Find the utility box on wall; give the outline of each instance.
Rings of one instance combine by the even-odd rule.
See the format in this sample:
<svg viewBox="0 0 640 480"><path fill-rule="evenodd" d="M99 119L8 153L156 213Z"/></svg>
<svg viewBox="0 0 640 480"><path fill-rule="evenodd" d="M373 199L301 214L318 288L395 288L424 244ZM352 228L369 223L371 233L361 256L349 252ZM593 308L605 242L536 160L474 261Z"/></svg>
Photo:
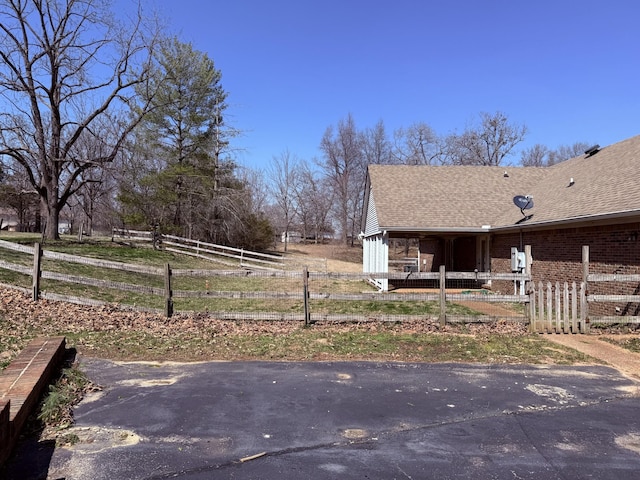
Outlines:
<svg viewBox="0 0 640 480"><path fill-rule="evenodd" d="M517 247L511 247L511 272L523 272L526 267L526 257L525 252L519 252Z"/></svg>

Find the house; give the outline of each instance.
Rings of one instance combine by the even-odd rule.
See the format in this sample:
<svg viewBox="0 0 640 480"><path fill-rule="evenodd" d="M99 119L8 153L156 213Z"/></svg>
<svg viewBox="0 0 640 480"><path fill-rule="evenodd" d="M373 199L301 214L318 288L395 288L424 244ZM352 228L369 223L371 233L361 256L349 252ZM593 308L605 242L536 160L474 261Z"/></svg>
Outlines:
<svg viewBox="0 0 640 480"><path fill-rule="evenodd" d="M13 210L6 208L0 207L0 230L17 232L19 225L19 221Z"/></svg>
<svg viewBox="0 0 640 480"><path fill-rule="evenodd" d="M58 233L61 235L67 235L71 234L72 230L72 226L71 222L65 221L59 221L58 226Z"/></svg>
<svg viewBox="0 0 640 480"><path fill-rule="evenodd" d="M582 277L582 245L590 245L591 273L640 273L640 135L603 148L594 147L580 156L549 167L425 166L369 165L362 228L363 272L388 272L388 241L393 238L419 238L419 271L436 271L444 264L448 270L510 272L512 247L522 251L525 245L531 245L532 261L531 273L534 281L580 281ZM638 294L640 285L627 285L630 294ZM491 285L496 291L509 286ZM525 203L514 204L514 197Z"/></svg>
<svg viewBox="0 0 640 480"><path fill-rule="evenodd" d="M302 235L300 232L294 231L286 231L281 233L281 243L300 243L302 240Z"/></svg>

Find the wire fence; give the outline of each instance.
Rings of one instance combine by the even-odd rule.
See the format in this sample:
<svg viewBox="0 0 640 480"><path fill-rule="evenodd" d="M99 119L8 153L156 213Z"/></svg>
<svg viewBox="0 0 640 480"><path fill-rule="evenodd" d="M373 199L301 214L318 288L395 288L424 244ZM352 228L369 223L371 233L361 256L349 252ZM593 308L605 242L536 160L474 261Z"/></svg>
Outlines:
<svg viewBox="0 0 640 480"><path fill-rule="evenodd" d="M639 295L589 296L584 282L578 295L576 287L535 285L527 273L448 272L442 266L439 272L400 271L384 273L344 273L312 271L306 267L299 270L243 269L174 269L168 264L158 267L117 262L42 250L38 243L31 247L0 240L0 272L2 281L31 291L34 299L45 298L89 305L116 304L123 308L161 313L169 317L176 313L205 313L213 318L229 320L287 320L308 323L323 322L368 322L437 321L441 324L503 321L526 323L535 331L575 332L588 330L588 302L619 301L640 302ZM588 277L591 282L640 281L640 276L592 275ZM601 317L596 320L612 323L625 323L626 317ZM638 323L638 316L629 316L629 323ZM385 292L379 289L381 282L389 287ZM495 290L513 292L501 294Z"/></svg>
<svg viewBox="0 0 640 480"><path fill-rule="evenodd" d="M0 260L0 269L10 272L15 276L9 283L32 289L33 299L46 298L87 304L114 303L126 308L155 311L170 316L177 312L204 312L215 318L234 320L289 320L310 323L321 321L344 322L363 321L397 322L408 320L438 320L442 322L472 322L502 319L526 321L526 295L496 295L480 286L492 277L452 272L428 273L406 272L376 273L342 273L311 271L307 266L299 270L243 269L214 270L210 269L174 269L168 264L161 268L95 259L51 251L42 251L38 244L32 247L0 241L0 247L12 253L14 261ZM382 277L392 285L391 291L381 292L375 285ZM75 274L67 273L72 263ZM453 283L466 288L452 288Z"/></svg>

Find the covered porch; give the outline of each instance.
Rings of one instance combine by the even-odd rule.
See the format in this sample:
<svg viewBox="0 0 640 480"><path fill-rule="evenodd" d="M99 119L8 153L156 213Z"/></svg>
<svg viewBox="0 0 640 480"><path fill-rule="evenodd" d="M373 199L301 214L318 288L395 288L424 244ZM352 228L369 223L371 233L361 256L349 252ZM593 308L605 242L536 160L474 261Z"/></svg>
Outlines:
<svg viewBox="0 0 640 480"><path fill-rule="evenodd" d="M467 272L489 272L491 263L490 252L490 236L486 233L443 232L428 234L413 232L398 233L383 231L375 234L362 237L363 247L363 273L384 273L403 272L407 274L405 279L398 279L396 274L393 279L383 278L376 279L374 282L381 291L387 291L399 288L405 288L410 284L412 288L434 288L434 280L424 280L420 281L415 278L411 278L411 273L438 272L442 264L448 271ZM400 239L416 239L418 244L417 256L405 258L406 262L398 263L391 262L389 256L389 248L391 241ZM482 288L482 282L474 282L466 281L464 285L459 282L450 288Z"/></svg>

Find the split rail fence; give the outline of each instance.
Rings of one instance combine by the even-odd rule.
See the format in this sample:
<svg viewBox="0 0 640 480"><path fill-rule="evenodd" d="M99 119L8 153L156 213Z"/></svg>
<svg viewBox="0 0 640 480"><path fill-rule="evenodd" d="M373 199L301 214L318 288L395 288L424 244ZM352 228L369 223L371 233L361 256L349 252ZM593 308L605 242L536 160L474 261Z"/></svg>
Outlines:
<svg viewBox="0 0 640 480"><path fill-rule="evenodd" d="M112 241L155 243L166 251L182 254L207 260L232 268L243 268L269 270L289 270L300 269L304 266L294 258L281 255L267 254L244 249L215 244L171 235L156 234L152 231L141 231L112 228ZM314 270L327 271L327 259L313 258L306 260L305 264Z"/></svg>
<svg viewBox="0 0 640 480"><path fill-rule="evenodd" d="M339 273L314 272L305 267L297 271L273 270L221 270L173 269L168 263L161 268L89 258L41 249L40 245L26 246L0 240L0 248L23 254L22 264L0 259L0 270L18 273L24 286L30 278L30 291L34 301L43 298L90 305L119 304L122 308L161 313L168 317L177 312L205 312L212 318L231 320L293 320L308 324L318 322L375 321L398 322L412 320L448 323L490 322L498 319L529 324L532 331L567 333L588 332L590 323L640 323L639 316L589 317L589 302L640 302L640 295L588 295L587 285L607 281L640 282L640 275L601 275L588 273L588 251L584 267L586 282L568 285L534 284L527 273L448 272L442 266L439 272ZM514 295L495 294L481 287L486 283L514 282ZM65 272L65 263L86 266L87 275L70 275ZM395 287L391 292L381 292L372 286L373 281L385 278ZM526 283L525 294L517 294L520 283ZM466 288L451 288L463 284Z"/></svg>
<svg viewBox="0 0 640 480"><path fill-rule="evenodd" d="M504 318L515 321L526 322L528 295L496 295L483 290L463 289L452 291L444 287L452 282L483 283L492 280L527 281L526 275L451 272L419 273L332 273L311 271L307 266L298 271L261 269L207 270L173 268L168 264L161 268L83 257L42 249L40 245L26 246L0 240L0 248L18 252L33 259L23 259L22 264L0 260L0 269L21 274L23 286L30 276L30 291L34 300L42 298L92 305L119 304L124 308L155 312L170 316L177 312L207 312L211 317L230 320L298 320L306 324L318 322L431 320L438 322L481 322ZM401 287L391 292L379 292L372 284L372 278L385 278ZM69 275L65 263L85 265L88 275ZM421 288L427 282L431 282L436 288ZM513 309L504 308L502 304L517 307ZM493 305L499 310L496 314Z"/></svg>

